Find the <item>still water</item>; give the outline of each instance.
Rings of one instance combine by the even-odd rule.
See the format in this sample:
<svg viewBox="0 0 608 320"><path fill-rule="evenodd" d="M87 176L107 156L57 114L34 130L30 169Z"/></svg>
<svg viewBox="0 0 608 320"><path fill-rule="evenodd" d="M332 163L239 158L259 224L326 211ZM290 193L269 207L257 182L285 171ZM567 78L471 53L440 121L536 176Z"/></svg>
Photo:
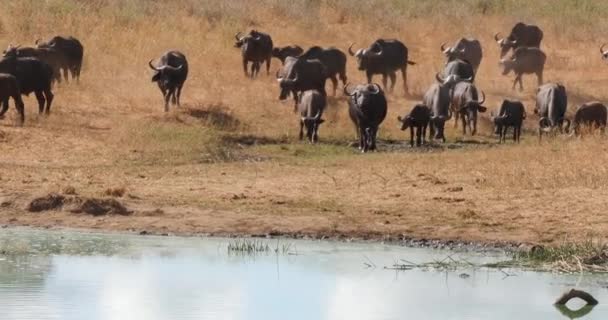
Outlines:
<svg viewBox="0 0 608 320"><path fill-rule="evenodd" d="M559 275L512 270L461 269L450 272L422 270L396 271L382 268L402 259L417 263L453 258L479 262L501 259L483 254L456 254L446 251L407 248L377 244L322 242L318 241L262 240L280 251L254 255L230 254L228 250L229 239L150 237L124 235L37 231L24 229L1 229L0 235L0 289L0 320L48 319L102 320L204 319L346 319L350 320L367 319L569 319L551 304L564 291L575 286L593 294L601 303L581 319L608 319L608 276ZM569 305L573 310L583 306L579 302Z"/></svg>

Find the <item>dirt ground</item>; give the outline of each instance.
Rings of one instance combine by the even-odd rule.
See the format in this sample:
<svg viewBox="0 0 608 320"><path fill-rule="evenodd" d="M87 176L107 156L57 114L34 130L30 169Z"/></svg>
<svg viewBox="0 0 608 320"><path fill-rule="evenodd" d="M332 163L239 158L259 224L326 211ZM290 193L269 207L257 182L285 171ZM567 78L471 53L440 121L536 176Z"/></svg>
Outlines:
<svg viewBox="0 0 608 320"><path fill-rule="evenodd" d="M41 11L29 10L26 4L0 5L8 14L0 20L0 45L10 42L28 44L50 30L79 37L86 47L82 83L63 84L55 88L56 98L50 117L36 115L34 95L26 98L26 126L16 128L14 108L0 123L0 225L52 228L64 227L163 234L274 235L370 239L412 238L468 241L554 244L566 240L581 240L593 235L603 239L608 232L605 208L608 204L608 151L605 137L596 135L579 138L558 136L539 143L534 133L539 119L532 113L536 79L526 75L523 92L511 91L512 76L502 76L497 66L499 51L493 39L493 30L506 31L521 17L475 14L463 24L438 19L432 26L426 17L404 19L403 24L375 26L349 18L348 10L321 7L318 23L288 24L272 17L286 13L259 9L260 19L204 20L186 8L174 10L180 24L163 24L164 17L149 13L127 17L83 5L62 20ZM380 36L401 38L410 48L410 58L418 64L409 68L409 85L414 97L404 98L399 78L395 93L389 95L389 114L381 129L379 152L363 155L350 145L355 138L343 96L331 97L320 134L321 143L314 146L297 141L297 116L293 114L292 101L280 103L274 74L280 62L274 59L271 72L251 81L243 77L239 51L233 47L233 32L254 27L272 34L277 44L335 45L345 51L352 41L361 46ZM486 93L488 110L494 110L504 98L522 99L529 115L521 145L497 144L486 112L480 120L479 136L464 136L448 122L448 143L413 150L405 141L407 135L399 130L396 119L415 104L443 64L440 42L456 40L464 34L480 38L485 53L476 84ZM601 29L580 26L580 32L564 32L559 20L526 15L545 28L544 50L549 55L544 80L564 82L570 97L570 114L581 102L605 99L608 79L601 71L607 68L597 50ZM184 90L184 107L163 114L160 92L150 79L152 73L146 62L169 48L181 48L189 57L191 73ZM114 199L129 209L127 214L88 214L67 203L50 210L31 212L27 208L34 199L56 193L70 199ZM349 56L347 72L351 83L363 82L364 75ZM10 21L26 14L41 24L37 28ZM187 31L188 37L174 37Z"/></svg>

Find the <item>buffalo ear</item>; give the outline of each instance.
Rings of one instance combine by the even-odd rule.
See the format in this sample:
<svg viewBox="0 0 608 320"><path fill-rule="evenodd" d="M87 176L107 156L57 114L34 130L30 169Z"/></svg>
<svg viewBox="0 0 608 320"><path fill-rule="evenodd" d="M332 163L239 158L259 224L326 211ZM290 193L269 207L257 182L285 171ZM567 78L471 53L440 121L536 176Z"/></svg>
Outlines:
<svg viewBox="0 0 608 320"><path fill-rule="evenodd" d="M483 106L479 106L478 109L478 111L483 113L487 111L487 108Z"/></svg>
<svg viewBox="0 0 608 320"><path fill-rule="evenodd" d="M151 82L152 80L152 82L156 82L160 80L160 72L156 72L152 78Z"/></svg>
<svg viewBox="0 0 608 320"><path fill-rule="evenodd" d="M397 119L399 122L403 122L405 120L400 116L398 116Z"/></svg>
<svg viewBox="0 0 608 320"><path fill-rule="evenodd" d="M325 122L325 120L323 119L319 119L318 122L318 124L321 124Z"/></svg>

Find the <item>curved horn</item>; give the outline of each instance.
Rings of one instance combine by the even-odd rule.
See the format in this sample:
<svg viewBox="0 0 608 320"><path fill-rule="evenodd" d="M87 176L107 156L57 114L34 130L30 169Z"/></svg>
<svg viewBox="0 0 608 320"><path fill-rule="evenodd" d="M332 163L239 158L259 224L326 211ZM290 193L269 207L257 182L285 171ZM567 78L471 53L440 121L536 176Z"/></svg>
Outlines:
<svg viewBox="0 0 608 320"><path fill-rule="evenodd" d="M319 110L316 115L311 119L316 121L320 119L321 115L321 111Z"/></svg>
<svg viewBox="0 0 608 320"><path fill-rule="evenodd" d="M161 67L161 70L167 69L173 71L177 71L182 69L183 68L183 64L179 65L181 66L175 67L168 65L164 65L166 66Z"/></svg>
<svg viewBox="0 0 608 320"><path fill-rule="evenodd" d="M40 43L41 39L39 38L35 40L35 45L38 45Z"/></svg>
<svg viewBox="0 0 608 320"><path fill-rule="evenodd" d="M601 45L600 48L600 53L603 55L605 55L607 52L603 50L606 45L606 43L605 43Z"/></svg>
<svg viewBox="0 0 608 320"><path fill-rule="evenodd" d="M436 74L436 79L439 83L443 83L445 79L441 78L440 74L438 71Z"/></svg>
<svg viewBox="0 0 608 320"><path fill-rule="evenodd" d="M445 52L446 51L445 47L446 43L445 42L441 44L440 48L442 52Z"/></svg>
<svg viewBox="0 0 608 320"><path fill-rule="evenodd" d="M495 34L494 37L495 41L499 42L501 39L499 38L500 32L499 32Z"/></svg>
<svg viewBox="0 0 608 320"><path fill-rule="evenodd" d="M241 39L241 38L238 37L242 34L241 32L237 32L235 35L235 39L238 41L242 40Z"/></svg>
<svg viewBox="0 0 608 320"><path fill-rule="evenodd" d="M343 91L345 95L349 96L353 96L354 95L354 91L353 93L349 93L347 89L349 88L347 87L351 84L350 83L346 83L343 88Z"/></svg>
<svg viewBox="0 0 608 320"><path fill-rule="evenodd" d="M162 70L162 69L155 67L152 63L153 59L152 58L149 62L149 64L150 68L156 71L158 71Z"/></svg>
<svg viewBox="0 0 608 320"><path fill-rule="evenodd" d="M381 90L380 86L378 84L374 83L372 83L372 86L377 90L374 92L370 92L373 94L378 94Z"/></svg>
<svg viewBox="0 0 608 320"><path fill-rule="evenodd" d="M478 101L479 106L480 105L484 103L486 99L485 92L484 94L483 90L480 90L483 98L481 101Z"/></svg>
<svg viewBox="0 0 608 320"><path fill-rule="evenodd" d="M351 44L348 49L348 51L351 56L355 56L355 54L352 50L352 46L353 47L355 43L354 42L352 43Z"/></svg>

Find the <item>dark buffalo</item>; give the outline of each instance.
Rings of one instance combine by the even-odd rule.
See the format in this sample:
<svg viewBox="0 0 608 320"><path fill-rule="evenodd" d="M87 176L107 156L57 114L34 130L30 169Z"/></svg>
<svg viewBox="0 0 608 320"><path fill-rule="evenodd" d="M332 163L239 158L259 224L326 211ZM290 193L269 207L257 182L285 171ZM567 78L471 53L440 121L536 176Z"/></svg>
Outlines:
<svg viewBox="0 0 608 320"><path fill-rule="evenodd" d="M313 46L300 56L300 58L311 60L317 59L325 66L326 76L332 81L333 87L333 94L335 97L338 84L338 75L344 86L346 84L347 79L346 72L346 56L343 52L336 48L331 47L329 48L322 48L317 46Z"/></svg>
<svg viewBox="0 0 608 320"><path fill-rule="evenodd" d="M0 119L5 117L4 115L8 109L9 99L12 98L14 102L20 117L20 125L23 125L25 118L24 108L24 104L22 100L20 91L18 81L16 77L10 74L4 73L0 73L0 100L2 103L2 110L0 110Z"/></svg>
<svg viewBox="0 0 608 320"><path fill-rule="evenodd" d="M528 25L520 22L514 26L509 36L505 38L500 38L497 32L494 37L501 49L500 57L503 58L507 54L509 50L524 47L534 47L539 48L543 37L543 32L537 25Z"/></svg>
<svg viewBox="0 0 608 320"><path fill-rule="evenodd" d="M304 51L303 50L300 46L294 45L293 46L277 47L273 48L272 52L272 56L279 59L280 60L282 64L284 64L287 57L297 57L301 55Z"/></svg>
<svg viewBox="0 0 608 320"><path fill-rule="evenodd" d="M53 80L59 83L61 82L61 70L68 70L69 66L68 62L65 58L64 54L53 48L45 48L47 47L40 48L13 46L9 45L8 49L3 51L3 54L7 54L5 53L12 48L15 48L17 57L27 57L36 58L48 64L53 70Z"/></svg>
<svg viewBox="0 0 608 320"><path fill-rule="evenodd" d="M416 137L416 146L420 146L425 140L426 130L430 120L430 109L426 105L420 104L416 104L410 113L403 117L398 116L398 121L401 122L401 130L410 129L410 144L413 148L414 144L414 130Z"/></svg>
<svg viewBox="0 0 608 320"><path fill-rule="evenodd" d="M541 137L543 132L552 132L556 127L562 133L564 122L566 122L566 132L570 126L570 120L565 118L568 101L566 90L564 86L558 83L548 83L541 86L537 89L536 105L534 111L540 117L539 122L539 140Z"/></svg>
<svg viewBox="0 0 608 320"><path fill-rule="evenodd" d="M348 96L349 110L349 115L356 128L359 141L359 148L362 152L366 152L370 150L376 150L376 138L379 126L384 120L387 114L387 101L383 91L378 84L366 84L358 85L350 92L348 92L348 84L344 86L344 94Z"/></svg>
<svg viewBox="0 0 608 320"><path fill-rule="evenodd" d="M459 117L462 117L463 135L466 135L466 129L468 125L471 135L476 135L478 112L485 112L487 108L482 105L485 101L485 94L481 91L482 98L480 100L478 90L475 85L468 82L459 82L454 87L452 95L452 104L451 102L452 111L455 115L455 127L457 126Z"/></svg>
<svg viewBox="0 0 608 320"><path fill-rule="evenodd" d="M475 77L475 73L472 65L466 61L457 59L447 63L444 68L443 73L443 78L447 78L452 75L457 76L462 81L473 82Z"/></svg>
<svg viewBox="0 0 608 320"><path fill-rule="evenodd" d="M572 123L573 132L571 133L578 135L580 134L581 127L587 127L591 128L595 127L600 128L601 132L604 133L607 123L608 115L608 111L606 106L599 102L595 101L593 102L589 102L582 105L578 108L574 116L573 125Z"/></svg>
<svg viewBox="0 0 608 320"><path fill-rule="evenodd" d="M450 109L451 99L450 93L453 88L453 86L461 80L457 75L451 75L443 80L437 73L436 78L439 83L432 84L423 97L423 104L430 108L431 115L430 122L430 133L431 139L440 139L444 142L446 141L444 133L445 122L450 120L452 116L452 113Z"/></svg>
<svg viewBox="0 0 608 320"><path fill-rule="evenodd" d="M513 141L519 143L521 134L521 130L523 121L526 117L525 109L523 105L520 101L512 100L504 100L496 117L492 116L492 120L495 126L495 131L499 136L499 142L501 143L506 141L506 134L509 127L513 127Z"/></svg>
<svg viewBox="0 0 608 320"><path fill-rule="evenodd" d="M64 65L60 67L63 71L66 82L68 81L68 71L69 71L73 79L79 80L82 68L84 54L84 50L83 46L79 40L70 36L68 37L56 36L46 42L41 42L39 38L36 42L37 47L40 48L54 49L61 54Z"/></svg>
<svg viewBox="0 0 608 320"><path fill-rule="evenodd" d="M303 140L303 129L306 128L306 134L308 141L315 144L318 140L318 136L319 126L325 121L321 118L326 105L326 95L324 91L314 90L307 90L302 93L299 101L300 123L299 139Z"/></svg>
<svg viewBox="0 0 608 320"><path fill-rule="evenodd" d="M408 94L407 79L407 65L415 65L415 62L408 60L408 50L406 46L398 40L390 39L378 39L366 49L360 49L355 52L351 51L354 43L350 45L349 50L350 55L356 57L358 61L358 69L362 71L366 71L367 82L371 84L374 73L383 75L383 82L384 88L387 88L387 76L391 78L391 86L390 91L393 91L396 81L396 73L399 69L401 71L404 84L404 88L406 95Z"/></svg>
<svg viewBox="0 0 608 320"><path fill-rule="evenodd" d="M0 73L7 73L16 77L18 82L20 93L23 95L28 95L34 91L39 105L39 113L44 113L49 114L54 96L51 89L53 76L53 70L48 64L43 62L36 58L17 58L17 49L9 47L5 52L4 56L0 61ZM6 99L2 107L4 111L9 107Z"/></svg>
<svg viewBox="0 0 608 320"><path fill-rule="evenodd" d="M165 112L169 111L169 101L171 98L173 105L180 106L180 100L182 89L188 75L188 63L184 54L178 51L168 51L161 56L157 65L153 65L152 60L149 61L149 67L155 71L151 81L157 83L165 101Z"/></svg>
<svg viewBox="0 0 608 320"><path fill-rule="evenodd" d="M522 78L523 74L536 74L539 87L543 82L543 72L546 59L546 54L539 49L531 47L520 47L514 51L513 55L508 59L502 59L499 64L503 67L503 75L507 75L512 71L515 73L516 77L513 83L512 89L514 89L518 81L522 92L523 88Z"/></svg>
<svg viewBox="0 0 608 320"><path fill-rule="evenodd" d="M472 66L475 73L477 72L483 56L482 52L482 48L480 43L477 39L473 39L461 38L453 46L445 48L445 42L441 46L441 50L445 55L447 59L447 62L449 62L457 59L462 60L469 62Z"/></svg>
<svg viewBox="0 0 608 320"><path fill-rule="evenodd" d="M277 74L277 79L279 83L280 91L279 100L285 100L291 92L293 96L296 108L297 108L298 100L298 93L308 90L317 90L325 92L326 73L327 74L325 66L318 60L309 60L301 58L287 57L283 67Z"/></svg>
<svg viewBox="0 0 608 320"><path fill-rule="evenodd" d="M235 35L236 42L234 47L241 48L242 54L242 59L245 76L249 76L247 70L248 62L252 62L251 73L250 77L253 78L258 74L262 63L266 63L267 74L269 74L273 48L273 42L270 35L252 29L249 34L242 36L240 32Z"/></svg>

